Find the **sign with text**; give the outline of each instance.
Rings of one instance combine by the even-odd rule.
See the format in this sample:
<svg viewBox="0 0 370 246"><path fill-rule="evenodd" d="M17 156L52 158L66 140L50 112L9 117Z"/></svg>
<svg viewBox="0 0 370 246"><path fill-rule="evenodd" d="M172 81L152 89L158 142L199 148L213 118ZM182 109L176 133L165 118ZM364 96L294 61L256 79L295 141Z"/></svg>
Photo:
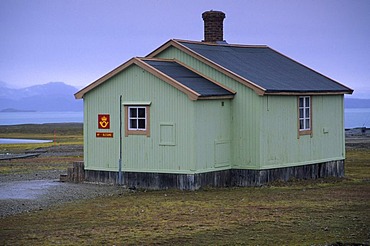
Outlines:
<svg viewBox="0 0 370 246"><path fill-rule="evenodd" d="M96 132L96 137L99 138L113 138L113 132Z"/></svg>
<svg viewBox="0 0 370 246"><path fill-rule="evenodd" d="M98 129L110 129L110 115L108 114L98 114Z"/></svg>

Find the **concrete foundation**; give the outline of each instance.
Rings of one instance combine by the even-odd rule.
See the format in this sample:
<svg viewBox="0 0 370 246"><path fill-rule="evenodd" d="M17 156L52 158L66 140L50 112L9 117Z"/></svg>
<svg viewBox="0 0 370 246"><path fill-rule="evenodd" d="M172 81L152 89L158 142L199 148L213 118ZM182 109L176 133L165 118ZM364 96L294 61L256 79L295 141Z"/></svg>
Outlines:
<svg viewBox="0 0 370 246"><path fill-rule="evenodd" d="M182 174L160 173L130 172L123 172L123 185L130 188L149 189L157 190L166 189L196 190L205 187L211 187L260 186L265 185L274 181L287 181L293 179L313 179L329 177L344 177L344 160L343 160L300 166L261 170L235 169L195 174ZM85 170L84 175L85 181L90 182L108 183L113 184L118 184L118 172L105 171Z"/></svg>

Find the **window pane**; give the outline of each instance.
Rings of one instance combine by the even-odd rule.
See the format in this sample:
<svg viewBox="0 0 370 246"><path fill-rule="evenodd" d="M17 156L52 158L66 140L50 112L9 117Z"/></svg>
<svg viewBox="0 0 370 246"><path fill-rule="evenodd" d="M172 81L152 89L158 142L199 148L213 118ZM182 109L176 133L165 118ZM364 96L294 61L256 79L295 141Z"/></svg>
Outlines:
<svg viewBox="0 0 370 246"><path fill-rule="evenodd" d="M303 110L304 109L299 109L299 118L303 118L304 117Z"/></svg>
<svg viewBox="0 0 370 246"><path fill-rule="evenodd" d="M304 124L304 120L299 120L299 126L300 124L299 128L302 129L304 129L304 125L302 124Z"/></svg>
<svg viewBox="0 0 370 246"><path fill-rule="evenodd" d="M310 107L310 100L309 99L311 98L307 97L305 99L305 107Z"/></svg>
<svg viewBox="0 0 370 246"><path fill-rule="evenodd" d="M137 117L137 108L130 108L130 118Z"/></svg>
<svg viewBox="0 0 370 246"><path fill-rule="evenodd" d="M306 108L305 111L305 118L310 118L310 113L309 108Z"/></svg>
<svg viewBox="0 0 370 246"><path fill-rule="evenodd" d="M145 129L145 119L139 119L138 122L138 129Z"/></svg>
<svg viewBox="0 0 370 246"><path fill-rule="evenodd" d="M137 120L135 119L131 119L130 122L130 128L137 129Z"/></svg>
<svg viewBox="0 0 370 246"><path fill-rule="evenodd" d="M301 96L299 99L299 107L303 107L303 99Z"/></svg>
<svg viewBox="0 0 370 246"><path fill-rule="evenodd" d="M145 108L138 108L138 116L141 118L145 118Z"/></svg>
<svg viewBox="0 0 370 246"><path fill-rule="evenodd" d="M310 124L308 123L310 123L309 119L306 119L305 122L305 129L309 129L310 128Z"/></svg>

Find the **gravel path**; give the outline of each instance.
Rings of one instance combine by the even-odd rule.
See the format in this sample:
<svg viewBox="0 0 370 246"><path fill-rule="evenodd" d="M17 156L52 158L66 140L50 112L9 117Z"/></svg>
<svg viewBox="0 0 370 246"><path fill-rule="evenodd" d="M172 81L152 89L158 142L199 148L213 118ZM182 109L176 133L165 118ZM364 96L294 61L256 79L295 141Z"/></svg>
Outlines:
<svg viewBox="0 0 370 246"><path fill-rule="evenodd" d="M122 194L126 190L122 187L109 185L80 183L81 184L59 182L60 174L65 174L67 170L50 170L48 171L40 171L24 174L18 174L0 175L0 218L15 214L37 210L41 210L64 203L84 199L88 199L101 196L111 196L117 194ZM42 149L33 150L32 152L40 152L42 156L83 156L83 149L81 145L69 145L67 146L54 146Z"/></svg>
<svg viewBox="0 0 370 246"><path fill-rule="evenodd" d="M52 206L83 199L88 199L100 196L110 196L124 193L125 189L121 187L108 185L90 184L85 183L79 184L59 182L58 177L59 172L52 171L35 174L0 176L0 217L4 217L20 213L33 211L34 210L42 210Z"/></svg>

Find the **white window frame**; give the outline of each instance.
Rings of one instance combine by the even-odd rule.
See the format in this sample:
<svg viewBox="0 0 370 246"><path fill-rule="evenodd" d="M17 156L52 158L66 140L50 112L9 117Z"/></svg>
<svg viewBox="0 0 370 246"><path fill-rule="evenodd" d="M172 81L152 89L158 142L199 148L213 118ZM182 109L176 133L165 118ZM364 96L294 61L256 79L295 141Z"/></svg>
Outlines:
<svg viewBox="0 0 370 246"><path fill-rule="evenodd" d="M145 106L129 106L128 109L128 130L133 131L146 131L147 127L147 110ZM144 117L140 117L139 114L139 109L144 109L145 114ZM144 120L145 121L144 128L140 127L139 126L139 122L140 120ZM132 116L131 114L131 110L134 109L136 110L136 116ZM131 123L133 119L134 120L136 121L136 127L132 127Z"/></svg>
<svg viewBox="0 0 370 246"><path fill-rule="evenodd" d="M302 135L308 134L312 134L312 97L310 96L299 96L298 99L298 124L299 134Z"/></svg>
<svg viewBox="0 0 370 246"><path fill-rule="evenodd" d="M150 137L150 108L151 102L141 101L125 101L127 102L122 102L122 106L124 106L124 121L125 137L127 137L130 135L144 135L148 137ZM132 109L133 108L145 108L145 117L139 117L137 113L137 117L131 117L130 113L130 109ZM131 125L130 120L134 120L134 119L138 120L146 118L145 119L145 128L139 128L139 126L137 123L137 127L131 127Z"/></svg>

